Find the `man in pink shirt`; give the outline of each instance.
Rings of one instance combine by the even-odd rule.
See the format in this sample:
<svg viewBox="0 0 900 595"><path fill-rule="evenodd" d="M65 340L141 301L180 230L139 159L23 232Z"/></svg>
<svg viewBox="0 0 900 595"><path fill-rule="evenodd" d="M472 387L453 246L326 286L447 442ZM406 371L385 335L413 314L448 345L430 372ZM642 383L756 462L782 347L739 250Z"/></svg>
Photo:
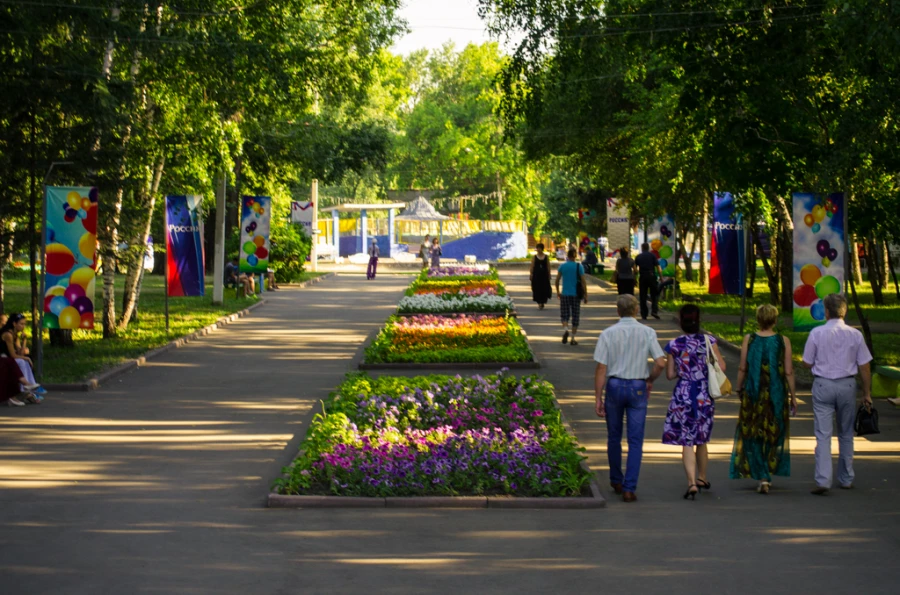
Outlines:
<svg viewBox="0 0 900 595"><path fill-rule="evenodd" d="M839 446L838 483L842 489L850 489L854 478L853 461L853 439L856 408L856 374L861 374L863 403L871 407L871 375L870 364L872 357L859 331L845 324L844 320L847 310L847 301L841 294L833 294L823 298L827 323L810 331L803 356L803 364L813 372L812 400L816 441L815 456L815 475L816 487L810 492L816 495L824 495L831 489L833 475L831 445L833 422L836 416Z"/></svg>

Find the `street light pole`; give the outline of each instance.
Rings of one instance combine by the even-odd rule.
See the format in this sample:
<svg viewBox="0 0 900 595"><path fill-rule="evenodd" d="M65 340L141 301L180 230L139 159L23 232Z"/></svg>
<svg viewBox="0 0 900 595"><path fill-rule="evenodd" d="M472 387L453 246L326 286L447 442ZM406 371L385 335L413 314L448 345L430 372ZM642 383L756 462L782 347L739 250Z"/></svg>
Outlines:
<svg viewBox="0 0 900 595"><path fill-rule="evenodd" d="M43 301L45 290L45 256L47 236L46 226L47 220L47 185L54 168L58 165L71 165L75 162L65 161L54 161L50 165L46 174L42 182L43 194L41 233L40 258L41 275L40 280L39 319L34 339L36 351L35 366L36 377L39 381L42 379L43 361L43 314L44 312Z"/></svg>
<svg viewBox="0 0 900 595"><path fill-rule="evenodd" d="M497 193L498 197L499 219L501 222L503 219L502 211L503 207L503 196L501 186L501 181L499 171L495 172L496 180Z"/></svg>

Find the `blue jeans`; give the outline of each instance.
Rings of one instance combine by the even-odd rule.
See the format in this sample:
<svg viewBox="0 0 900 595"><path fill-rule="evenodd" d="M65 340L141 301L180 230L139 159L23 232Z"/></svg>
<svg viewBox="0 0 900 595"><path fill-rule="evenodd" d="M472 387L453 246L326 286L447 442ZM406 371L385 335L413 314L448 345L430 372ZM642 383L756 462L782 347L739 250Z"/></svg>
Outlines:
<svg viewBox="0 0 900 595"><path fill-rule="evenodd" d="M605 407L608 436L608 452L610 483L621 483L624 491L632 492L636 491L642 456L642 451L648 402L648 397L645 380L627 380L611 378L607 381ZM622 467L622 452L621 443L623 431L623 418L627 413L627 438L629 449L626 471L623 478Z"/></svg>

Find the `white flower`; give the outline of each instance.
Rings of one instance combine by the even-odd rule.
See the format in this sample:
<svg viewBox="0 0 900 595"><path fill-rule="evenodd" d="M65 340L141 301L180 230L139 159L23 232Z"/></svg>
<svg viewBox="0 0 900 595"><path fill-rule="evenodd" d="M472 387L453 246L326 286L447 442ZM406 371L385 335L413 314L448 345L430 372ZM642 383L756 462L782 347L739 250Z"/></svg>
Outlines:
<svg viewBox="0 0 900 595"><path fill-rule="evenodd" d="M488 295L470 296L460 296L449 299L444 299L434 294L419 294L421 295L405 296L399 302L399 312L465 312L488 311L500 311L513 308L512 300L507 296Z"/></svg>

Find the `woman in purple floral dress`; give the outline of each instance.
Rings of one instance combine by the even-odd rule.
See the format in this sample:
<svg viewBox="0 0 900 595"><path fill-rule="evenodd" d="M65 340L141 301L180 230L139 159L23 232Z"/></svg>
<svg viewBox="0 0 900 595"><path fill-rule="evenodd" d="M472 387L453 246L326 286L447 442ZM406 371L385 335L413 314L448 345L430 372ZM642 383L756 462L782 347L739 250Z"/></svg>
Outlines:
<svg viewBox="0 0 900 595"><path fill-rule="evenodd" d="M714 413L714 403L709 394L708 385L707 350L706 337L700 331L700 309L693 305L684 305L679 312L680 326L685 333L672 341L665 348L667 355L667 376L670 380L678 378L670 403L664 425L662 443L683 446L682 458L689 487L683 498L692 500L701 489L710 489L711 485L706 479L708 456L707 444L710 440ZM714 337L710 336L709 342L724 372L725 366Z"/></svg>

